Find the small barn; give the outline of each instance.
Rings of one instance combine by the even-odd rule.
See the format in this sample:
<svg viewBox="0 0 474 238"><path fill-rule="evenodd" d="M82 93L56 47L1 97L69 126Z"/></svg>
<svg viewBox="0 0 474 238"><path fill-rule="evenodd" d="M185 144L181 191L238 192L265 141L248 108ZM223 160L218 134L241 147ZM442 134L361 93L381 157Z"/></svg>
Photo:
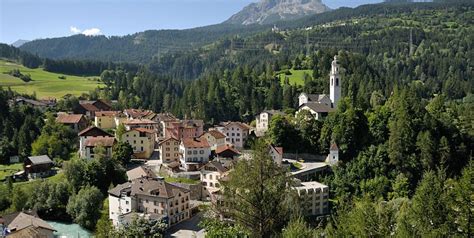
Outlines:
<svg viewBox="0 0 474 238"><path fill-rule="evenodd" d="M43 155L39 156L31 156L24 160L24 168L25 174L29 179L33 179L47 177L51 175L52 175L52 173L51 169L54 165L52 160L46 155Z"/></svg>

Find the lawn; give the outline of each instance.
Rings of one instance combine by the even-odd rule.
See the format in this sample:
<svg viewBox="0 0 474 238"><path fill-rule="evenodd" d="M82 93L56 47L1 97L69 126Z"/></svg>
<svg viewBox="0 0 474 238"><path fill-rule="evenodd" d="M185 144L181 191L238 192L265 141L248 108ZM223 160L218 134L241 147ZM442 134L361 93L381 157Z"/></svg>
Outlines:
<svg viewBox="0 0 474 238"><path fill-rule="evenodd" d="M290 71L291 75L286 75L282 72L278 74L282 85L284 82L286 76L287 78L288 76L290 85L298 85L303 86L304 84L304 75L305 73L309 75L310 77L313 73L312 70L297 70L291 69Z"/></svg>
<svg viewBox="0 0 474 238"><path fill-rule="evenodd" d="M23 164L21 163L15 163L17 164L5 165L0 165L0 181L4 180L6 177L11 175L22 170L23 170Z"/></svg>
<svg viewBox="0 0 474 238"><path fill-rule="evenodd" d="M14 183L14 186L21 186L22 188L25 187L29 189L31 189L39 183L44 180L47 180L51 182L56 183L66 180L65 175L62 171L59 171L53 176L42 179L38 179Z"/></svg>
<svg viewBox="0 0 474 238"><path fill-rule="evenodd" d="M32 94L35 92L39 99L49 97L59 98L67 94L70 94L78 96L83 93L87 93L96 88L100 83L94 80L96 77L82 77L53 73L45 71L41 68L34 69L30 69L18 64L2 60L0 60L0 85L4 88L10 87L13 90L22 93ZM18 68L22 74L30 74L32 79L29 83L25 82L20 79L4 73ZM57 78L61 76L65 76L65 79Z"/></svg>
<svg viewBox="0 0 474 238"><path fill-rule="evenodd" d="M183 178L165 177L165 181L171 183L175 183L192 184L197 184L201 181L198 180L195 180L187 178Z"/></svg>

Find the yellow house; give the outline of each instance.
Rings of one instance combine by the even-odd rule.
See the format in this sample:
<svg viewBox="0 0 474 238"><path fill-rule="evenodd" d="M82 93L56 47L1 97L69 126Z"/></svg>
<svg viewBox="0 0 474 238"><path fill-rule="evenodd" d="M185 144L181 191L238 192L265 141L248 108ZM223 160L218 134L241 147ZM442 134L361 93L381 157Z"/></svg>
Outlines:
<svg viewBox="0 0 474 238"><path fill-rule="evenodd" d="M179 162L179 151L180 141L175 138L171 137L164 140L159 143L159 147L160 157L163 163Z"/></svg>
<svg viewBox="0 0 474 238"><path fill-rule="evenodd" d="M122 136L122 141L128 142L132 146L134 153L135 157L141 159L149 159L151 156L154 150L156 133L152 130L147 129L143 128L135 128L125 132Z"/></svg>
<svg viewBox="0 0 474 238"><path fill-rule="evenodd" d="M123 117L122 113L119 111L99 111L95 113L95 118L94 123L96 127L103 129L115 129L117 125L116 120L116 118Z"/></svg>

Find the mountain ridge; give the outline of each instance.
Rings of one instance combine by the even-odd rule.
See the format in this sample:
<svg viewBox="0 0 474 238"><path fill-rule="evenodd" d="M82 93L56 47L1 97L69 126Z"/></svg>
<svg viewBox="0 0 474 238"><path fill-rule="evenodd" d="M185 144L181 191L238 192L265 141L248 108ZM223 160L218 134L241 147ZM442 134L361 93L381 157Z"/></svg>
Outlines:
<svg viewBox="0 0 474 238"><path fill-rule="evenodd" d="M258 2L250 4L240 11L232 16L226 21L224 23L247 25L256 24L270 24L282 20L291 20L314 14L322 13L330 10L330 8L323 4L321 0L262 0Z"/></svg>

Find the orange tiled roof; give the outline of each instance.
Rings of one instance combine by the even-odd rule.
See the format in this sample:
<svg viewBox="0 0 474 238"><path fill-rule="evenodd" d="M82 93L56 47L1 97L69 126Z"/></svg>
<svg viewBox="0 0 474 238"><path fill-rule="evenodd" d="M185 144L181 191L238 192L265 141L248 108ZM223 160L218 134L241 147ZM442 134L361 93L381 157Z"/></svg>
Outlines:
<svg viewBox="0 0 474 238"><path fill-rule="evenodd" d="M57 118L56 117L56 122L66 124L74 124L79 123L83 116L82 114L59 114Z"/></svg>
<svg viewBox="0 0 474 238"><path fill-rule="evenodd" d="M121 113L120 111L98 111L100 112L96 112L95 115L96 117L105 116L115 116Z"/></svg>
<svg viewBox="0 0 474 238"><path fill-rule="evenodd" d="M210 146L208 142L205 138L184 138L182 141L185 147L199 148L203 148L210 147Z"/></svg>

